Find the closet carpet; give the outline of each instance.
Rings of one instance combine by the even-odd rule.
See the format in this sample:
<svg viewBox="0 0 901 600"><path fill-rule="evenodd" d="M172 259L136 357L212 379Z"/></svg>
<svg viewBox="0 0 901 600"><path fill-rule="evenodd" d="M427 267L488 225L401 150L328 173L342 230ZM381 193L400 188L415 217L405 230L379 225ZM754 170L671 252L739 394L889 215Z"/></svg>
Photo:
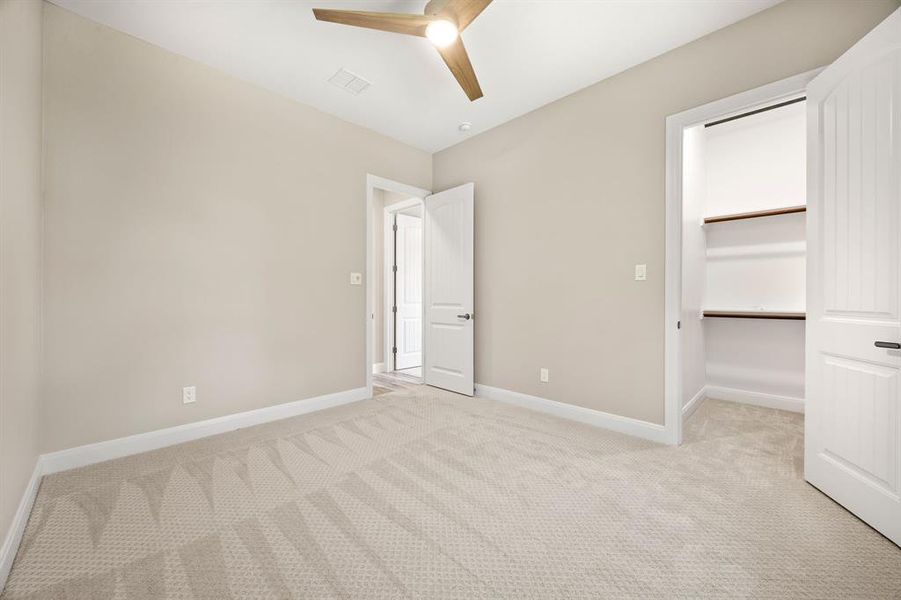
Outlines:
<svg viewBox="0 0 901 600"><path fill-rule="evenodd" d="M480 398L470 399L420 386L369 400L46 477L2 599L51 599L432 598L901 598L901 550L802 480L802 417L796 414L713 401L704 403L686 425L686 443L680 448L665 447Z"/></svg>

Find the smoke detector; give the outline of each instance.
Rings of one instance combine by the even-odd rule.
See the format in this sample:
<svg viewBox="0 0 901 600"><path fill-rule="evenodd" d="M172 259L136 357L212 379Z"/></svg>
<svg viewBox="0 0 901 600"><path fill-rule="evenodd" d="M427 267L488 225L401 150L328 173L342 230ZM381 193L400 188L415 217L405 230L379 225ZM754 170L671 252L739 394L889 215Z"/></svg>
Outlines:
<svg viewBox="0 0 901 600"><path fill-rule="evenodd" d="M353 95L358 95L370 86L370 82L362 77L341 67L337 72L328 79L328 82L336 86Z"/></svg>

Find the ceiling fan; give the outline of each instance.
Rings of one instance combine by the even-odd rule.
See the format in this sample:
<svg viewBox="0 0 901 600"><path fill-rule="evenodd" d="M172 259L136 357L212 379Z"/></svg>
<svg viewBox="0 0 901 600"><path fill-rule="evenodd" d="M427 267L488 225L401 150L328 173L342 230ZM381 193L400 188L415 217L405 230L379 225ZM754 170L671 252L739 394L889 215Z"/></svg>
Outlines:
<svg viewBox="0 0 901 600"><path fill-rule="evenodd" d="M433 44L470 100L473 101L483 96L478 80L459 34L488 6L492 0L430 0L424 10L424 15L323 9L314 8L313 12L317 20L416 36L425 37Z"/></svg>

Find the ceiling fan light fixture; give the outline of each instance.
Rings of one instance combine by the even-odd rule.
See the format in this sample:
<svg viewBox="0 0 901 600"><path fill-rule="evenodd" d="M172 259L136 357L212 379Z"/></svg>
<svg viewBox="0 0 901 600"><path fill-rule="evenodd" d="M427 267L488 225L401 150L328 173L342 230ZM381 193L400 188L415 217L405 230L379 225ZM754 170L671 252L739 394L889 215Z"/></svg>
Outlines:
<svg viewBox="0 0 901 600"><path fill-rule="evenodd" d="M439 19L429 23L426 28L426 36L433 45L440 48L446 47L455 42L459 34L457 26L450 21L443 19Z"/></svg>
<svg viewBox="0 0 901 600"><path fill-rule="evenodd" d="M493 0L429 0L422 14L402 13L391 13L314 8L313 13L317 20L350 26L427 38L435 48L469 100L474 101L484 96L474 69L460 35Z"/></svg>

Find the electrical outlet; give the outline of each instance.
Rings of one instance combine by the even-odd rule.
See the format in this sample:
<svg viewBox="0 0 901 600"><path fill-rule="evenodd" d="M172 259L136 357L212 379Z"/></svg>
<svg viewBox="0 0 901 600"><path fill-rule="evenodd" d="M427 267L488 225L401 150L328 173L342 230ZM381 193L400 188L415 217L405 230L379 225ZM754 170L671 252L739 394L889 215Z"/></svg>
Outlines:
<svg viewBox="0 0 901 600"><path fill-rule="evenodd" d="M540 382L544 383L548 383L549 381L549 370L546 368L540 368L539 374L539 378Z"/></svg>
<svg viewBox="0 0 901 600"><path fill-rule="evenodd" d="M350 274L350 284L353 285L361 285L362 283L362 273L357 273L355 272Z"/></svg>
<svg viewBox="0 0 901 600"><path fill-rule="evenodd" d="M183 387L183 404L194 403L196 400L196 386L189 386L187 387Z"/></svg>

